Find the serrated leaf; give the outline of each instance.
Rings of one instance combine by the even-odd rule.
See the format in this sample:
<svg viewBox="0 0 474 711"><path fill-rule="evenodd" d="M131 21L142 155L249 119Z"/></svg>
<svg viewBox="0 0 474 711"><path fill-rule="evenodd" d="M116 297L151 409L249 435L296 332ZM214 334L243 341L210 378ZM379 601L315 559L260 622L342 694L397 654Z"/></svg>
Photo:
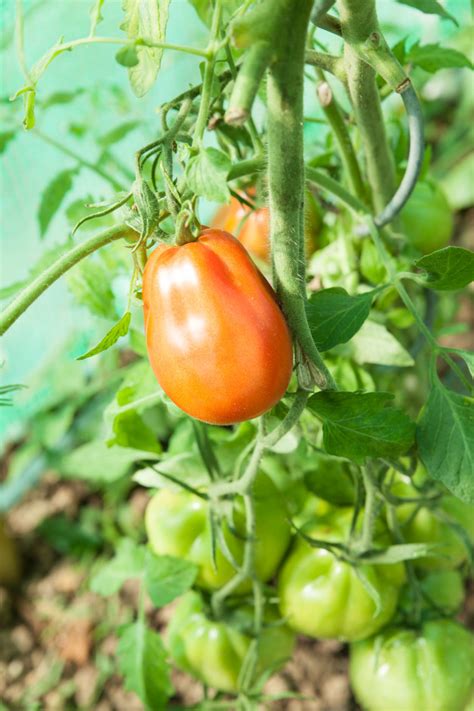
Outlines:
<svg viewBox="0 0 474 711"><path fill-rule="evenodd" d="M125 13L125 20L122 26L130 40L143 40L151 42L161 42L165 41L169 6L170 0L123 0L122 6ZM129 78L133 91L138 98L144 96L154 84L161 64L163 49L141 46L136 48L138 63L129 69Z"/></svg>
<svg viewBox="0 0 474 711"><path fill-rule="evenodd" d="M414 361L412 357L394 336L388 331L386 327L373 321L368 320L362 326L358 332L354 336L350 344L351 354L354 360L361 364L376 364L388 366L403 367L409 367L413 365Z"/></svg>
<svg viewBox="0 0 474 711"><path fill-rule="evenodd" d="M62 475L90 482L96 485L108 485L123 477L128 471L133 463L142 459L153 459L154 455L149 452L133 449L128 449L121 447L108 447L103 440L93 440L78 447L61 459L59 469Z"/></svg>
<svg viewBox="0 0 474 711"><path fill-rule="evenodd" d="M402 562L408 560L414 560L422 557L433 556L438 556L440 545L436 543L414 543L412 544L398 544L392 545L382 551L370 551L360 556L360 561L372 564L389 565Z"/></svg>
<svg viewBox="0 0 474 711"><path fill-rule="evenodd" d="M460 247L452 246L447 247L433 252L415 261L415 266L424 270L427 274L425 286L434 290L445 291L458 290L463 288L474 281L474 252Z"/></svg>
<svg viewBox="0 0 474 711"><path fill-rule="evenodd" d="M91 24L90 25L90 31L89 36L94 36L97 26L103 19L101 11L105 0L94 0L93 4L90 11Z"/></svg>
<svg viewBox="0 0 474 711"><path fill-rule="evenodd" d="M67 169L55 176L42 193L38 213L38 218L40 230L40 236L43 237L51 221L61 205L66 195L71 189L73 185L73 177L77 174L77 169Z"/></svg>
<svg viewBox="0 0 474 711"><path fill-rule="evenodd" d="M307 307L308 320L313 338L320 351L328 350L339 344L344 343L351 339L361 327L369 314L374 295L373 291L351 296L343 288L335 287L319 291L311 295Z"/></svg>
<svg viewBox="0 0 474 711"><path fill-rule="evenodd" d="M189 187L195 194L215 202L228 202L230 198L230 193L227 183L227 178L231 165L229 157L224 153L212 147L201 149L197 156L195 156L190 160L186 168L186 176Z"/></svg>
<svg viewBox="0 0 474 711"><path fill-rule="evenodd" d="M173 689L170 679L170 671L166 660L167 654L160 636L155 632L147 628L143 620L137 620L136 622L123 626L120 631L120 637L117 649L117 655L119 668L124 678L125 689L136 693L146 708L155 711L164 711L167 707L167 700L173 694Z"/></svg>
<svg viewBox="0 0 474 711"><path fill-rule="evenodd" d="M430 476L441 482L454 494L468 503L474 503L474 399L451 391L445 388L436 376L435 376L428 400L419 417L416 435L420 457Z"/></svg>
<svg viewBox="0 0 474 711"><path fill-rule="evenodd" d="M120 49L116 53L115 58L118 64L125 67L129 68L133 68L139 64L139 58L137 49L134 44L129 44Z"/></svg>
<svg viewBox="0 0 474 711"><path fill-rule="evenodd" d="M82 360L96 355L106 350L112 346L118 341L120 337L127 335L131 319L131 312L127 311L117 323L113 326L99 343L93 348L77 358L77 360Z"/></svg>
<svg viewBox="0 0 474 711"><path fill-rule="evenodd" d="M108 131L98 138L98 143L104 147L108 147L116 143L121 140L140 125L139 120L131 120L122 123Z"/></svg>
<svg viewBox="0 0 474 711"><path fill-rule="evenodd" d="M331 392L320 392L310 398L308 407L323 423L323 440L326 451L330 454L351 459L357 462L362 462L368 457L397 457L406 452L414 443L415 425L404 412L391 406L394 397L389 393Z"/></svg>
<svg viewBox="0 0 474 711"><path fill-rule="evenodd" d="M406 56L406 61L412 63L415 67L419 67L428 72L433 73L441 69L450 68L472 68L472 64L466 55L459 51L451 48L442 47L437 44L421 45L417 41L410 49Z"/></svg>
<svg viewBox="0 0 474 711"><path fill-rule="evenodd" d="M128 580L132 578L142 578L144 574L145 559L147 554L146 547L135 544L132 540L127 538L122 540L118 545L116 555L99 570L92 578L90 583L90 587L92 591L103 596L109 596L115 594L123 585Z"/></svg>
<svg viewBox="0 0 474 711"><path fill-rule="evenodd" d="M14 138L17 132L13 131L6 131L8 132L4 132L0 133L0 154L4 153L5 150L7 146Z"/></svg>
<svg viewBox="0 0 474 711"><path fill-rule="evenodd" d="M192 587L198 572L197 566L185 560L169 556L157 556L148 550L145 563L145 584L149 595L155 606L160 607L165 605L186 592Z"/></svg>
<svg viewBox="0 0 474 711"><path fill-rule="evenodd" d="M458 23L454 16L447 12L443 6L436 0L398 0L399 3L409 6L426 14L435 14L445 19L451 20L456 26Z"/></svg>

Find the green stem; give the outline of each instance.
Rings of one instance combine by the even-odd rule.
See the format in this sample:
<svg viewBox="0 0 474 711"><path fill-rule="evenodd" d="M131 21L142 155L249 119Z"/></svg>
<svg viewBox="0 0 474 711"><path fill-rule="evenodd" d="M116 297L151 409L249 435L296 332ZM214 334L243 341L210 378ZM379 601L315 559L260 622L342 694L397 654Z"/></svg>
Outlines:
<svg viewBox="0 0 474 711"><path fill-rule="evenodd" d="M238 72L225 117L226 123L239 126L246 122L250 115L253 104L258 91L259 86L270 61L273 51L270 43L265 40L261 40L254 43L246 52L241 66Z"/></svg>
<svg viewBox="0 0 474 711"><path fill-rule="evenodd" d="M361 202L366 203L367 199L366 192L358 162L348 129L342 113L331 88L326 80L322 71L318 69L317 74L320 80L320 83L317 88L317 93L320 104L331 128L339 150L344 169L347 175L350 187L353 192Z"/></svg>
<svg viewBox="0 0 474 711"><path fill-rule="evenodd" d="M368 210L367 206L361 201L346 190L340 183L326 175L326 174L312 167L307 165L305 169L306 179L310 182L327 191L340 200L353 211L358 214L363 213L367 214Z"/></svg>
<svg viewBox="0 0 474 711"><path fill-rule="evenodd" d="M86 160L79 154L69 148L56 139L36 128L33 130L33 134L37 136L42 140L78 162L78 164L94 172L106 181L117 191L121 191L125 189L125 186L104 170L100 166Z"/></svg>
<svg viewBox="0 0 474 711"><path fill-rule="evenodd" d="M27 308L50 286L60 277L85 257L109 243L125 237L129 237L134 233L127 225L121 224L110 228L77 245L68 252L60 257L21 291L5 309L0 313L0 335L3 335Z"/></svg>
<svg viewBox="0 0 474 711"><path fill-rule="evenodd" d="M201 57L208 58L208 51L184 45L164 42L155 42L139 38L133 42L127 39L116 38L112 37L85 37L65 43L61 43L57 48L58 53L71 50L79 46L91 44L112 44L124 46L130 44L134 44L138 46L145 46L150 48L165 49L177 51Z"/></svg>
<svg viewBox="0 0 474 711"><path fill-rule="evenodd" d="M345 84L346 79L346 72L344 66L343 58L325 53L316 51L308 48L305 53L305 63L317 67L321 70L328 71Z"/></svg>
<svg viewBox="0 0 474 711"><path fill-rule="evenodd" d="M276 0L268 4L276 29L274 40L277 56L270 68L267 88L268 110L268 164L272 254L276 288L291 329L305 356L314 367L313 375L320 389L335 389L334 380L324 363L314 342L307 319L304 248L304 224L303 215L304 193L303 126L303 84L306 34L312 4L311 0Z"/></svg>
<svg viewBox="0 0 474 711"><path fill-rule="evenodd" d="M372 190L374 209L380 213L390 200L396 189L396 179L394 162L388 145L380 99L376 83L376 75L374 69L361 58L358 49L374 34L380 35L374 0L338 0L338 5L344 42L344 59L347 75L349 92L357 124L361 137L367 164L367 173Z"/></svg>
<svg viewBox="0 0 474 711"><path fill-rule="evenodd" d="M196 149L201 145L209 114L209 109L212 98L212 85L214 76L215 62L216 57L214 51L207 50L206 55L207 59L205 67L202 88L200 105L194 133L192 147ZM212 20L209 47L213 46L218 37L222 13L221 0L216 0Z"/></svg>
<svg viewBox="0 0 474 711"><path fill-rule="evenodd" d="M266 163L266 161L264 157L255 156L254 158L241 161L233 165L232 166L228 174L228 180L234 180L244 176L264 170Z"/></svg>
<svg viewBox="0 0 474 711"><path fill-rule="evenodd" d="M377 498L377 487L369 464L362 468L362 475L365 491L365 499L363 520L362 533L360 541L360 552L364 552L370 550L372 546L373 537L375 524L379 509Z"/></svg>

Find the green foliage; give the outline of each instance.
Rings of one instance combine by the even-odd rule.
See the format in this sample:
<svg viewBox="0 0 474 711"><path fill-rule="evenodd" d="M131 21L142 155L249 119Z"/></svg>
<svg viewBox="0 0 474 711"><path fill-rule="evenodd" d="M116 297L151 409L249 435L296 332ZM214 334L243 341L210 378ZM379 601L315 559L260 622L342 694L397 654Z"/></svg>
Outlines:
<svg viewBox="0 0 474 711"><path fill-rule="evenodd" d="M313 294L310 298L307 306L308 318L314 340L320 351L329 350L339 344L349 341L360 328L368 317L374 296L374 292L370 291L352 297L343 289L335 287L334 288L322 290Z"/></svg>
<svg viewBox="0 0 474 711"><path fill-rule="evenodd" d="M131 311L126 311L124 315L120 319L107 333L96 346L89 350L84 354L78 357L78 360L83 360L99 354L111 347L122 337L127 336L131 320Z"/></svg>
<svg viewBox="0 0 474 711"><path fill-rule="evenodd" d="M439 291L452 291L462 289L474 280L474 252L460 247L451 246L438 250L417 260L414 265L424 270L427 274L425 285L429 288Z"/></svg>
<svg viewBox="0 0 474 711"><path fill-rule="evenodd" d="M190 159L186 168L186 174L189 187L197 194L210 200L218 202L228 202L230 198L230 193L227 184L227 178L231 165L229 157L221 151L211 147L209 148L201 149L197 156Z"/></svg>
<svg viewBox="0 0 474 711"><path fill-rule="evenodd" d="M40 231L40 237L44 236L51 221L59 209L65 197L73 186L73 179L77 173L77 168L65 170L61 172L50 182L42 193L38 213L38 219Z"/></svg>
<svg viewBox="0 0 474 711"><path fill-rule="evenodd" d="M455 17L446 11L444 7L436 0L398 0L399 3L412 7L424 13L438 15L444 19L448 19L457 25L457 21Z"/></svg>

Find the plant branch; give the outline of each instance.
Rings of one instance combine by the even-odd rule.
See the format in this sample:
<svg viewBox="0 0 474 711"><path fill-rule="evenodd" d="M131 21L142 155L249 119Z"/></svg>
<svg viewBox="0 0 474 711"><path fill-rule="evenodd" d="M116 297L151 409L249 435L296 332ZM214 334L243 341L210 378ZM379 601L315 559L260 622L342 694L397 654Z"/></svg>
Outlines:
<svg viewBox="0 0 474 711"><path fill-rule="evenodd" d="M193 140L192 147L197 148L200 146L208 120L210 104L212 97L212 87L215 65L215 51L206 50L206 62L201 94L201 99ZM211 28L210 38L208 47L212 47L218 38L222 11L221 0L216 0L213 13Z"/></svg>
<svg viewBox="0 0 474 711"><path fill-rule="evenodd" d="M3 335L27 308L50 286L60 277L85 257L104 246L119 239L136 235L126 224L120 224L112 227L98 234L79 244L60 257L21 291L5 309L0 313L0 335Z"/></svg>
<svg viewBox="0 0 474 711"><path fill-rule="evenodd" d="M346 82L346 72L344 66L344 61L342 57L328 54L310 49L307 49L305 53L305 63L311 65L315 66L322 70L328 71L344 83Z"/></svg>

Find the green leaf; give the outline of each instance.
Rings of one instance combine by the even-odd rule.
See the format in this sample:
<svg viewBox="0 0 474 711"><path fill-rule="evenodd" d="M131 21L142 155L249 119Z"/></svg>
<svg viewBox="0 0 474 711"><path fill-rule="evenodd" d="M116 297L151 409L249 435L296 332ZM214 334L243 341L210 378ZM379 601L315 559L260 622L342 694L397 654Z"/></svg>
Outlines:
<svg viewBox="0 0 474 711"><path fill-rule="evenodd" d="M465 362L471 375L474 379L474 352L472 352L460 349L449 349L449 353L454 353L460 356Z"/></svg>
<svg viewBox="0 0 474 711"><path fill-rule="evenodd" d="M145 458L149 460L153 456L148 452L143 452L139 450L119 447L108 447L103 440L94 440L76 448L61 460L59 468L62 475L84 480L97 485L109 484L121 478L127 473L134 462Z"/></svg>
<svg viewBox="0 0 474 711"><path fill-rule="evenodd" d="M224 153L212 147L201 149L198 155L190 160L186 168L186 176L189 188L197 195L201 196L211 201L220 202L228 202L230 198L230 193L227 183L227 178L231 165L229 157Z"/></svg>
<svg viewBox="0 0 474 711"><path fill-rule="evenodd" d="M452 246L447 247L433 252L415 261L415 266L424 270L427 274L425 286L432 289L442 291L449 291L462 289L474 280L474 252L460 247Z"/></svg>
<svg viewBox="0 0 474 711"><path fill-rule="evenodd" d="M136 693L146 708L155 711L164 711L167 707L167 700L173 694L173 689L170 679L170 671L166 661L167 653L159 635L146 627L144 621L139 619L135 622L123 626L120 631L120 638L117 650L118 665L123 676L125 689Z"/></svg>
<svg viewBox="0 0 474 711"><path fill-rule="evenodd" d="M125 13L125 20L122 26L130 40L143 40L151 42L163 42L166 37L166 29L170 0L123 0L122 6ZM155 81L160 68L163 53L163 49L140 46L136 48L138 62L135 66L129 65L129 78L132 89L137 97L142 97L149 91Z"/></svg>
<svg viewBox="0 0 474 711"><path fill-rule="evenodd" d="M136 179L132 187L135 202L141 222L141 238L148 239L159 225L159 218L160 212L158 199L155 192L151 189L147 182L140 177Z"/></svg>
<svg viewBox="0 0 474 711"><path fill-rule="evenodd" d="M414 441L415 425L404 412L391 406L394 397L389 393L380 393L320 392L310 398L308 407L323 423L323 440L326 451L330 454L351 459L357 462L362 462L368 457L397 457L406 452L412 445Z"/></svg>
<svg viewBox="0 0 474 711"><path fill-rule="evenodd" d="M191 5L193 6L201 20L207 25L210 26L212 17L213 6L210 0L190 0ZM225 20L228 20L231 16L241 5L241 0L223 0L222 4L223 16Z"/></svg>
<svg viewBox="0 0 474 711"><path fill-rule="evenodd" d="M101 11L105 0L94 0L93 4L90 11L90 15L91 21L89 34L91 37L95 35L95 33L97 26L103 19Z"/></svg>
<svg viewBox="0 0 474 711"><path fill-rule="evenodd" d="M409 560L414 560L422 557L433 556L438 556L440 545L436 543L415 543L411 544L398 544L392 545L382 551L370 551L360 556L359 561L367 563L381 565L387 564L389 565Z"/></svg>
<svg viewBox="0 0 474 711"><path fill-rule="evenodd" d="M131 539L125 538L118 544L116 555L99 570L92 578L90 583L90 587L92 591L103 596L109 596L117 593L126 581L133 578L142 578L144 574L145 560L147 552L145 546L136 544Z"/></svg>
<svg viewBox="0 0 474 711"><path fill-rule="evenodd" d="M413 358L393 335L387 330L385 326L369 320L365 322L358 332L352 340L350 345L352 358L360 364L376 364L388 366L403 367L409 367L414 365Z"/></svg>
<svg viewBox="0 0 474 711"><path fill-rule="evenodd" d="M108 147L120 141L121 140L140 125L140 121L136 120L131 120L122 123L107 132L98 138L98 143L104 147Z"/></svg>
<svg viewBox="0 0 474 711"><path fill-rule="evenodd" d="M371 240L363 240L360 260L360 269L363 276L371 283L377 285L384 282L387 278L387 273L385 267L381 264L377 249Z"/></svg>
<svg viewBox="0 0 474 711"><path fill-rule="evenodd" d="M58 91L51 94L45 99L41 100L41 108L48 108L55 105L62 105L70 103L85 92L84 88L79 87L71 91Z"/></svg>
<svg viewBox="0 0 474 711"><path fill-rule="evenodd" d="M129 44L118 50L115 56L116 61L121 65L128 68L133 68L139 64L139 58L137 49L134 44Z"/></svg>
<svg viewBox="0 0 474 711"><path fill-rule="evenodd" d="M77 168L62 171L54 177L43 192L41 196L38 214L38 218L40 230L40 236L43 237L51 221L61 205L65 197L72 187L73 183L73 178L77 173Z"/></svg>
<svg viewBox="0 0 474 711"><path fill-rule="evenodd" d="M409 6L426 14L435 14L440 16L441 18L451 20L456 26L458 23L454 16L447 12L441 4L435 0L398 0L399 3Z"/></svg>
<svg viewBox="0 0 474 711"><path fill-rule="evenodd" d="M420 415L417 426L417 440L420 457L430 476L441 482L454 494L468 503L474 503L474 399L459 394L446 389L434 374L434 381L427 402Z"/></svg>
<svg viewBox="0 0 474 711"><path fill-rule="evenodd" d="M375 292L371 291L351 297L343 288L335 287L319 291L311 295L307 307L308 319L313 338L320 351L328 350L339 344L344 343L351 339L368 317Z"/></svg>
<svg viewBox="0 0 474 711"><path fill-rule="evenodd" d="M102 258L85 260L77 265L67 276L67 284L77 303L85 307L93 314L100 317L112 320L118 318L118 315L115 304L115 297L111 286L110 271Z"/></svg>
<svg viewBox="0 0 474 711"><path fill-rule="evenodd" d="M433 73L441 69L450 68L461 68L465 67L472 68L470 60L462 53L457 50L440 46L436 44L422 45L417 41L410 49L406 57L406 61L412 63L415 67L419 67L428 72Z"/></svg>
<svg viewBox="0 0 474 711"><path fill-rule="evenodd" d="M118 341L120 337L127 335L131 319L131 312L127 311L121 318L108 332L100 342L93 348L77 358L77 360L82 360L96 355L106 350L112 346Z"/></svg>
<svg viewBox="0 0 474 711"><path fill-rule="evenodd" d="M43 520L36 530L42 536L46 539L51 547L63 555L75 555L79 557L91 552L96 553L103 547L104 543L102 536L95 532L90 530L80 521L72 520L63 514L60 514Z"/></svg>
<svg viewBox="0 0 474 711"><path fill-rule="evenodd" d="M9 142L13 140L16 134L16 131L6 131L8 132L4 132L0 133L0 154L2 154L5 150Z"/></svg>
<svg viewBox="0 0 474 711"><path fill-rule="evenodd" d="M304 481L307 488L318 497L328 502L337 506L349 506L354 504L355 500L355 490L349 467L347 461L339 458L318 453L315 457L305 461L305 465L312 466L304 473Z"/></svg>
<svg viewBox="0 0 474 711"><path fill-rule="evenodd" d="M185 560L169 556L157 556L148 550L145 563L145 584L151 599L155 606L160 607L165 605L186 592L192 587L198 572L197 566Z"/></svg>
<svg viewBox="0 0 474 711"><path fill-rule="evenodd" d="M33 66L29 76L35 87L38 81L51 62L59 55L66 51L71 51L70 49L62 45L63 39L61 36L57 43L50 48Z"/></svg>

